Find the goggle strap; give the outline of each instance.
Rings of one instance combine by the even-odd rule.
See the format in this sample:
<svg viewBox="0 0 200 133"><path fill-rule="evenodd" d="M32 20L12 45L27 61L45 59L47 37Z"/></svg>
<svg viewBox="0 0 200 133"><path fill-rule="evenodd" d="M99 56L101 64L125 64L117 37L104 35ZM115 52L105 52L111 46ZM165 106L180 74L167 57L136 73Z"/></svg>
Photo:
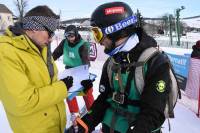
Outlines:
<svg viewBox="0 0 200 133"><path fill-rule="evenodd" d="M105 28L101 29L102 33L107 35L110 34L111 34L127 27L131 25L136 24L137 20L137 16L131 16L119 22L109 26Z"/></svg>

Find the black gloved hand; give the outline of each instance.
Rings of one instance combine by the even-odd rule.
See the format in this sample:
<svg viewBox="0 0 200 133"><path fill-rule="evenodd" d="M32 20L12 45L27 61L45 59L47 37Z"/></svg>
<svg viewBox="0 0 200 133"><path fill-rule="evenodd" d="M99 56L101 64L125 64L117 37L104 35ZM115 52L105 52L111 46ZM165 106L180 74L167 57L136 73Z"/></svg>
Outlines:
<svg viewBox="0 0 200 133"><path fill-rule="evenodd" d="M83 80L81 81L81 85L84 87L83 92L86 93L87 93L87 91L93 87L93 81L89 79L85 80Z"/></svg>
<svg viewBox="0 0 200 133"><path fill-rule="evenodd" d="M65 77L67 78L61 79L65 84L68 90L71 86L72 88L73 82L73 78L74 77L70 76Z"/></svg>

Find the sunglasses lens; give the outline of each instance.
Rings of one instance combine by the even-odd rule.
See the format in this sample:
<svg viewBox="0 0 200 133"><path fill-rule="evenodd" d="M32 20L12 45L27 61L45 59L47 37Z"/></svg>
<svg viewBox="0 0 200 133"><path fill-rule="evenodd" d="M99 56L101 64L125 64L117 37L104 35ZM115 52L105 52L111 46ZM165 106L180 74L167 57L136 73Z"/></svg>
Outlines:
<svg viewBox="0 0 200 133"><path fill-rule="evenodd" d="M51 38L56 34L53 32L45 26L44 27L45 29L48 33L49 38Z"/></svg>
<svg viewBox="0 0 200 133"><path fill-rule="evenodd" d="M103 34L100 28L96 27L93 27L91 30L93 34L95 41L98 43L102 40L103 36Z"/></svg>
<svg viewBox="0 0 200 133"><path fill-rule="evenodd" d="M51 39L55 34L54 32L48 31L48 34Z"/></svg>
<svg viewBox="0 0 200 133"><path fill-rule="evenodd" d="M68 35L67 38L74 38L76 36L72 35Z"/></svg>
<svg viewBox="0 0 200 133"><path fill-rule="evenodd" d="M66 33L63 35L67 38L71 38L75 37L75 34L67 33Z"/></svg>

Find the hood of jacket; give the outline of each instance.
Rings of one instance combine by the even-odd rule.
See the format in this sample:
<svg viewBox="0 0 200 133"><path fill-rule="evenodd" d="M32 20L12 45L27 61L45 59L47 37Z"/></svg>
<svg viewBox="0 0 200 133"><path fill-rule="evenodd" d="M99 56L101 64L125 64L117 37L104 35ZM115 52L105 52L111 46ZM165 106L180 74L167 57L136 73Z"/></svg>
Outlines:
<svg viewBox="0 0 200 133"><path fill-rule="evenodd" d="M196 45L194 45L192 46L193 52L192 50L191 57L194 58L198 58L199 60L200 56L200 47Z"/></svg>
<svg viewBox="0 0 200 133"><path fill-rule="evenodd" d="M7 28L3 36L0 37L0 43L7 43L14 46L15 47L19 49L21 49L29 52L33 54L40 54L40 52L38 48L36 46L31 40L23 31L21 25L21 23L17 23L13 26L11 26ZM44 49L46 49L45 47Z"/></svg>
<svg viewBox="0 0 200 133"><path fill-rule="evenodd" d="M134 61L138 61L137 60L142 52L146 49L150 47L157 47L157 43L155 39L147 34L147 33L142 30L144 29L138 29L137 32L136 32L139 38L139 42L136 46L136 47L131 50L130 52L133 56L134 54Z"/></svg>

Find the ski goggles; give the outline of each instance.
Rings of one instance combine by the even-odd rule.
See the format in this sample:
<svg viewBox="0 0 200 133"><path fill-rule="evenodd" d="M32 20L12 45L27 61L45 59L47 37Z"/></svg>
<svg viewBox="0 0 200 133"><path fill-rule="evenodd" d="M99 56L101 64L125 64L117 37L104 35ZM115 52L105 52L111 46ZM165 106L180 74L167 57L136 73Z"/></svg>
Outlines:
<svg viewBox="0 0 200 133"><path fill-rule="evenodd" d="M100 43L104 35L103 34L100 28L96 27L92 27L91 29L94 39L97 43Z"/></svg>
<svg viewBox="0 0 200 133"><path fill-rule="evenodd" d="M74 37L76 33L73 31L67 31L69 32L65 32L64 35L66 37Z"/></svg>
<svg viewBox="0 0 200 133"><path fill-rule="evenodd" d="M107 35L114 33L127 27L131 25L132 25L136 24L137 20L137 16L131 16L119 22L102 29L98 27L93 27L92 26L91 31L93 34L94 38L97 43L100 43L104 36Z"/></svg>
<svg viewBox="0 0 200 133"><path fill-rule="evenodd" d="M66 33L64 34L65 38L71 38L75 37L75 34L72 34Z"/></svg>

